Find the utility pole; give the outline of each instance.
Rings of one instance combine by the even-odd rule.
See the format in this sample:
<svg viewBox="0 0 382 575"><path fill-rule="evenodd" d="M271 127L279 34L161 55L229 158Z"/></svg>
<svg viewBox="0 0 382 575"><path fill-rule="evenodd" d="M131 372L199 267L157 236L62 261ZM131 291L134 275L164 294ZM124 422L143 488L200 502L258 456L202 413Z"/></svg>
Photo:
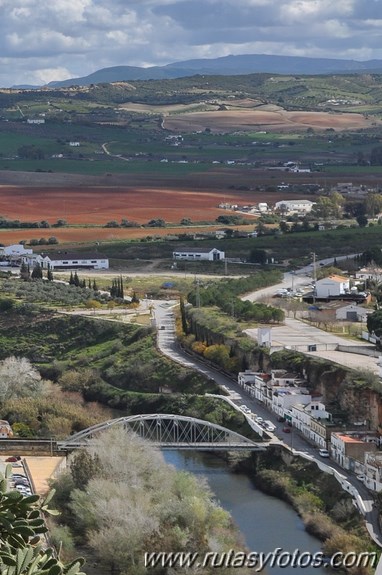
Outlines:
<svg viewBox="0 0 382 575"><path fill-rule="evenodd" d="M316 298L316 255L314 251L313 254L313 285L313 304L315 304Z"/></svg>
<svg viewBox="0 0 382 575"><path fill-rule="evenodd" d="M316 256L315 252L312 253L313 257L313 282L316 283L317 276L316 271Z"/></svg>

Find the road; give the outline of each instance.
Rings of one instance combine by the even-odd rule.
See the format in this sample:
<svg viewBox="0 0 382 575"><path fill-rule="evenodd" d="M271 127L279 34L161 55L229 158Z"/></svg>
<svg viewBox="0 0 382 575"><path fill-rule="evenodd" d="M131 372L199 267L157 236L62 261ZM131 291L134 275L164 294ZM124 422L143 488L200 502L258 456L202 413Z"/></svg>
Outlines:
<svg viewBox="0 0 382 575"><path fill-rule="evenodd" d="M162 353L185 367L195 370L216 381L228 395L228 399L239 410L239 405L246 405L252 412L266 420L270 420L276 426L273 435L267 432L273 443L282 445L297 455L316 463L321 468L325 465L329 468L325 471L343 477L341 484L347 492L352 485L359 510L364 515L367 529L372 539L378 546L382 547L382 536L379 526L379 514L370 491L351 474L341 468L331 460L319 458L318 448L309 444L301 434L291 427L291 433L287 434L283 432L284 424L277 421L276 415L268 410L256 400L251 398L234 380L184 352L177 343L175 333L175 322L174 309L177 305L177 301L169 301L165 302L153 301L154 311L154 317L158 328L157 335L157 341L158 347Z"/></svg>

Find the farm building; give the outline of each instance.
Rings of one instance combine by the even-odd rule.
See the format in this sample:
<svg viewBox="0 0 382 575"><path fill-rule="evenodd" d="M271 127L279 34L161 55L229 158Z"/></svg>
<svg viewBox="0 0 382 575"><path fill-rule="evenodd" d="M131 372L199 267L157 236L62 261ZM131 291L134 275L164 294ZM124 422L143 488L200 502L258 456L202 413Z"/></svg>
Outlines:
<svg viewBox="0 0 382 575"><path fill-rule="evenodd" d="M341 307L336 310L336 320L342 320L356 322L367 322L367 316L371 313L373 313L373 310L362 307L355 304L345 306Z"/></svg>
<svg viewBox="0 0 382 575"><path fill-rule="evenodd" d="M323 299L335 296L343 295L349 292L349 279L345 277L336 275L332 275L316 282L316 297L319 299Z"/></svg>
<svg viewBox="0 0 382 575"><path fill-rule="evenodd" d="M26 249L23 244L15 244L8 246L0 247L0 256L2 256L6 258L14 258L23 256L28 254L32 254L34 250L30 249Z"/></svg>
<svg viewBox="0 0 382 575"><path fill-rule="evenodd" d="M199 248L197 249L188 249L183 251L179 251L173 252L173 259L177 260L200 261L220 261L225 259L225 252L219 250L215 248Z"/></svg>
<svg viewBox="0 0 382 575"><path fill-rule="evenodd" d="M88 255L63 252L63 253L44 255L35 255L23 257L24 262L32 267L38 263L44 269L58 270L69 269L109 269L109 260L106 258L101 258L97 255Z"/></svg>
<svg viewBox="0 0 382 575"><path fill-rule="evenodd" d="M315 203L308 200L283 200L275 203L275 210L289 214L302 214L309 213L312 209Z"/></svg>

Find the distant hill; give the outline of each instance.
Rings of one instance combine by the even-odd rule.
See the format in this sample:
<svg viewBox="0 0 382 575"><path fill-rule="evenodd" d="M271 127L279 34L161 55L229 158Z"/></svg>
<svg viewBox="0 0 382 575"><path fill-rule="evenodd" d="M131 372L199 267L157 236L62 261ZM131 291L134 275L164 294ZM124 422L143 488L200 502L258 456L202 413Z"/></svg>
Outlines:
<svg viewBox="0 0 382 575"><path fill-rule="evenodd" d="M167 79L172 79L196 75L237 75L257 73L292 74L302 75L378 73L382 73L382 60L374 60L364 61L333 59L264 55L254 54L245 54L247 55L228 56L212 59L198 59L176 62L162 66L156 66L147 68L128 66L117 66L101 69L85 77L73 78L63 81L56 81L48 83L48 87L66 87L74 85L85 85L123 81Z"/></svg>

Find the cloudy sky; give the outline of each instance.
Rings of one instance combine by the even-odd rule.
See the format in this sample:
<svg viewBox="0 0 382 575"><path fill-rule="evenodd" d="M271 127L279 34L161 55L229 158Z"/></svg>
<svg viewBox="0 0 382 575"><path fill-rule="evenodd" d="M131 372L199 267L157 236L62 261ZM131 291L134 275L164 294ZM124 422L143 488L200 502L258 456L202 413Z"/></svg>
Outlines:
<svg viewBox="0 0 382 575"><path fill-rule="evenodd" d="M364 60L382 57L382 0L0 0L0 86L7 87L16 84L39 84L86 75L100 68L116 65L150 66L194 58L212 58L232 54L261 53Z"/></svg>

